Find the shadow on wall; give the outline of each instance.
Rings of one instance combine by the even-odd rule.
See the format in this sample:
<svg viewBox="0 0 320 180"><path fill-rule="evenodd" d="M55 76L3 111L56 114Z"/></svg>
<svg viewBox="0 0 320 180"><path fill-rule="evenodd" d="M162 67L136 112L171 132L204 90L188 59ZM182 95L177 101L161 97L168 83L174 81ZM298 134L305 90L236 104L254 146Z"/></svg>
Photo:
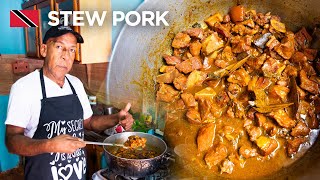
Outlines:
<svg viewBox="0 0 320 180"><path fill-rule="evenodd" d="M9 153L5 145L5 125L4 123L6 119L7 113L7 109L9 97L8 95L0 95L0 172L8 170L13 168L17 166L19 162L19 156Z"/></svg>
<svg viewBox="0 0 320 180"><path fill-rule="evenodd" d="M130 11L134 11L144 0L112 0L111 3L112 11L122 11L125 13L126 13ZM124 25L124 22L120 22L117 26L112 26L112 43L113 47L119 34L121 30Z"/></svg>

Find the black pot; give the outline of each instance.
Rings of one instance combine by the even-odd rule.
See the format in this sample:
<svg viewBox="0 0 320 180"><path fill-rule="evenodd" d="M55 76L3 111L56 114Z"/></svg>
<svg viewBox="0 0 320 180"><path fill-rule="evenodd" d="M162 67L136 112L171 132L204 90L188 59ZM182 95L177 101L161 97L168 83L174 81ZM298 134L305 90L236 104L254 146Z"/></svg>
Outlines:
<svg viewBox="0 0 320 180"><path fill-rule="evenodd" d="M162 153L158 156L153 158L147 159L131 159L121 158L114 155L109 152L118 147L108 146L104 146L105 153L106 157L106 160L110 170L119 175L134 178L138 178L145 177L152 174L156 172L163 163L166 162L167 158L166 154L167 150L167 146L165 142L161 139L153 135L145 133L139 132L122 132L124 133L115 134L105 139L104 142L109 143L115 143L122 144L127 140L129 136L136 135L147 139L146 147L151 148L155 148L155 152L156 150Z"/></svg>

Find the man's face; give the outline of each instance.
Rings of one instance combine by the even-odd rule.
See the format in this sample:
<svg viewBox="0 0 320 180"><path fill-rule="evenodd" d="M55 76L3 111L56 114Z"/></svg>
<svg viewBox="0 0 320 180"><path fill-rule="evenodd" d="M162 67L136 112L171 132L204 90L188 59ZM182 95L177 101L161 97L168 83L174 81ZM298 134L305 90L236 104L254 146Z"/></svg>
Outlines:
<svg viewBox="0 0 320 180"><path fill-rule="evenodd" d="M75 58L77 41L75 36L70 33L68 33L63 35L56 38L52 38L48 39L47 43L42 46L41 49L41 55L45 57L45 64L47 67L49 73L53 76L58 79L62 78L64 79L65 74L67 74L71 69Z"/></svg>

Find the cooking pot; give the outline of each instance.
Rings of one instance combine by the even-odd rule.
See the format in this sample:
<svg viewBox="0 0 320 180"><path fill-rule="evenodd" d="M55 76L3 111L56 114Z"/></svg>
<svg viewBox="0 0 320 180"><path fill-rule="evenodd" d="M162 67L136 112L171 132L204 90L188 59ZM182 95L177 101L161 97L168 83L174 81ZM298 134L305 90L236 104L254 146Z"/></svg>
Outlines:
<svg viewBox="0 0 320 180"><path fill-rule="evenodd" d="M315 18L319 17L320 11L320 0L248 0L196 0L147 0L136 10L139 12L147 10L150 11L169 11L168 15L165 17L170 26L153 27L139 26L133 27L129 26L125 26L119 36L114 48L109 66L106 85L107 93L107 103L121 107L125 103L129 101L133 103L133 110L152 113L157 124L160 128L164 127L164 121L156 121L159 119L165 119L165 111L155 103L155 94L156 90L155 78L161 65L163 64L162 55L171 51L171 43L173 38L176 33L189 27L196 22L201 21L213 13L218 12L225 15L229 10L229 8L239 3L243 5L248 9L254 9L258 12L270 12L274 15L279 15L290 31L297 32L301 26L311 27ZM277 174L273 174L271 177L276 178L313 179L320 178L320 145L319 138L317 138L312 148L300 159L290 166L282 169Z"/></svg>
<svg viewBox="0 0 320 180"><path fill-rule="evenodd" d="M108 146L104 146L106 158L107 163L110 169L115 173L126 177L137 178L145 177L156 172L159 168L161 164L165 163L168 159L167 152L167 146L165 142L161 139L153 135L145 133L139 132L125 132L116 134L110 136L105 139L104 142L109 143L113 143L122 144L127 141L129 136L135 135L147 139L146 148L162 153L160 155L153 158L147 159L131 159L121 158L116 156L110 153L118 147Z"/></svg>

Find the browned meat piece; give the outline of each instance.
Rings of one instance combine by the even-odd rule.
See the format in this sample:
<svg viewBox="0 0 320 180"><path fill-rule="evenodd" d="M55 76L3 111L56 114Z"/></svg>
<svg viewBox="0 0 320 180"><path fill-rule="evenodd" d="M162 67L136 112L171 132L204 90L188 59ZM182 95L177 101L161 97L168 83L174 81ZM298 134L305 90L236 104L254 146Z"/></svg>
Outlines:
<svg viewBox="0 0 320 180"><path fill-rule="evenodd" d="M178 100L173 103L173 107L175 107L175 110L181 110L185 109L185 105L182 99L180 99Z"/></svg>
<svg viewBox="0 0 320 180"><path fill-rule="evenodd" d="M214 103L212 99L201 99L199 100L198 100L200 112L201 118L203 122L205 121L209 122L214 120L214 117L212 113L211 114L211 110L214 105Z"/></svg>
<svg viewBox="0 0 320 180"><path fill-rule="evenodd" d="M272 27L273 28L277 31L279 32L286 33L286 29L285 24L281 23L280 20L274 19L272 18L270 21L270 23Z"/></svg>
<svg viewBox="0 0 320 180"><path fill-rule="evenodd" d="M254 28L255 26L255 24L253 20L252 19L248 19L244 21L240 24L242 24L251 28Z"/></svg>
<svg viewBox="0 0 320 180"><path fill-rule="evenodd" d="M283 109L281 109L274 112L271 112L269 115L276 120L279 125L283 127L291 129L292 128L296 125L296 123L293 119L292 120L289 116Z"/></svg>
<svg viewBox="0 0 320 180"><path fill-rule="evenodd" d="M179 76L174 79L173 83L175 88L179 90L183 90L186 89L187 77L186 77L182 74L179 75Z"/></svg>
<svg viewBox="0 0 320 180"><path fill-rule="evenodd" d="M228 94L231 99L237 98L240 93L241 93L242 89L240 86L240 85L232 83L231 82L228 86Z"/></svg>
<svg viewBox="0 0 320 180"><path fill-rule="evenodd" d="M303 137L297 137L299 138L295 138L292 140L288 140L287 143L288 143L287 146L287 150L288 156L291 156L297 153L301 144L305 143L307 140L307 138Z"/></svg>
<svg viewBox="0 0 320 180"><path fill-rule="evenodd" d="M205 72L201 71L199 71L195 70L191 72L187 79L187 88L192 88L192 87L201 85L205 79L206 79L207 75Z"/></svg>
<svg viewBox="0 0 320 180"><path fill-rule="evenodd" d="M183 93L182 92L181 97L184 103L187 107L193 107L197 106L197 103L193 95L189 93Z"/></svg>
<svg viewBox="0 0 320 180"><path fill-rule="evenodd" d="M307 126L303 121L299 121L297 124L292 130L290 134L295 137L300 136L305 136L309 135L310 131L310 130Z"/></svg>
<svg viewBox="0 0 320 180"><path fill-rule="evenodd" d="M277 82L276 80L276 85L283 86L283 87L287 87L289 84L289 80L290 79L283 78L279 79Z"/></svg>
<svg viewBox="0 0 320 180"><path fill-rule="evenodd" d="M233 36L235 37L231 38L232 48L232 52L235 53L240 53L250 50L251 46L252 38L252 36L249 36L247 35L243 37L237 36Z"/></svg>
<svg viewBox="0 0 320 180"><path fill-rule="evenodd" d="M282 75L286 77L290 77L292 76L297 77L298 75L298 71L296 67L291 65L287 65L285 69L282 74L284 74Z"/></svg>
<svg viewBox="0 0 320 180"><path fill-rule="evenodd" d="M285 59L290 59L294 53L295 52L294 45L295 47L295 43L294 34L291 32L287 32L286 35L286 37L282 39L281 44L278 46L277 46L274 48L275 50L279 55Z"/></svg>
<svg viewBox="0 0 320 180"><path fill-rule="evenodd" d="M226 173L231 174L233 172L234 166L235 166L233 162L227 159L223 161L221 167L220 166L221 172L222 173Z"/></svg>
<svg viewBox="0 0 320 180"><path fill-rule="evenodd" d="M184 56L188 51L190 49L186 48L174 48L173 52L173 56L181 57L185 57Z"/></svg>
<svg viewBox="0 0 320 180"><path fill-rule="evenodd" d="M220 13L215 13L215 14L209 17L204 20L209 26L214 27L215 23L220 22L224 21L223 20L223 18Z"/></svg>
<svg viewBox="0 0 320 180"><path fill-rule="evenodd" d="M220 38L216 32L213 33L205 39L202 43L202 52L206 54L207 55L209 55L215 51L223 47L224 45L224 41Z"/></svg>
<svg viewBox="0 0 320 180"><path fill-rule="evenodd" d="M249 119L245 119L244 122L244 123L243 127L247 128L250 128L250 125L254 124L253 123L253 121ZM247 127L247 126L248 126L249 127Z"/></svg>
<svg viewBox="0 0 320 180"><path fill-rule="evenodd" d="M315 82L311 80L309 80L305 71L303 70L301 70L300 73L300 83L301 81L300 87L305 90L313 94L318 94L319 92L319 85Z"/></svg>
<svg viewBox="0 0 320 180"><path fill-rule="evenodd" d="M227 157L228 153L227 147L225 145L221 144L220 144L212 150L211 148L205 156L205 161L209 168L210 169L214 166L218 164Z"/></svg>
<svg viewBox="0 0 320 180"><path fill-rule="evenodd" d="M191 40L190 36L184 33L178 32L180 33L176 34L175 38L174 38L172 43L172 47L177 48L181 48L188 47Z"/></svg>
<svg viewBox="0 0 320 180"><path fill-rule="evenodd" d="M262 135L262 131L261 128L253 126L247 126L245 127L247 132L249 136L251 141L254 141L258 139L256 138L258 138Z"/></svg>
<svg viewBox="0 0 320 180"><path fill-rule="evenodd" d="M199 129L197 136L197 141L198 151L203 152L203 151L207 151L210 147L212 147L215 136L215 132L216 126L214 123L209 123Z"/></svg>
<svg viewBox="0 0 320 180"><path fill-rule="evenodd" d="M263 127L268 135L273 136L277 134L278 133L278 129L276 125L274 125L271 121L267 121L267 122L263 124Z"/></svg>
<svg viewBox="0 0 320 180"><path fill-rule="evenodd" d="M266 115L265 117L263 114L257 112L256 114L255 112L255 116L257 119L257 123L259 127L263 127L263 126L267 121Z"/></svg>
<svg viewBox="0 0 320 180"><path fill-rule="evenodd" d="M159 71L162 73L170 72L175 70L176 69L175 66L168 66L164 65L162 66L161 66Z"/></svg>
<svg viewBox="0 0 320 180"><path fill-rule="evenodd" d="M247 159L250 158L255 157L259 155L256 148L254 148L247 146L241 146L239 150L239 154L245 158Z"/></svg>
<svg viewBox="0 0 320 180"><path fill-rule="evenodd" d="M317 116L316 118L317 114L316 112L315 114L315 111L311 109L310 108L308 112L309 116L307 119L308 127L312 129L318 129L319 127L319 122Z"/></svg>
<svg viewBox="0 0 320 180"><path fill-rule="evenodd" d="M215 103L214 103L211 108L211 112L213 116L215 119L220 118L225 111L227 109L223 108L226 106L222 107L220 106ZM215 120L209 119L206 121L203 122L211 122Z"/></svg>
<svg viewBox="0 0 320 180"><path fill-rule="evenodd" d="M277 134L277 127L271 122L267 119L267 117L260 113L256 113L255 115L257 119L257 123L259 127L263 127L267 133L268 134L271 136L273 136Z"/></svg>
<svg viewBox="0 0 320 180"><path fill-rule="evenodd" d="M230 29L229 30L228 26L220 24L221 23L216 23L214 26L216 32L220 34L226 38L229 38L231 36Z"/></svg>
<svg viewBox="0 0 320 180"><path fill-rule="evenodd" d="M168 65L174 65L178 64L182 62L181 58L176 56L171 56L166 54L164 55L163 56L163 57Z"/></svg>
<svg viewBox="0 0 320 180"><path fill-rule="evenodd" d="M223 23L227 23L230 22L231 18L230 18L229 14L228 14L224 16L223 19Z"/></svg>
<svg viewBox="0 0 320 180"><path fill-rule="evenodd" d="M313 105L310 103L304 100L300 100L296 116L297 119L305 120L308 125L309 128L314 129L318 129L319 127L319 122L316 117L319 113L314 109L318 107L318 106L316 103L316 101L314 101L315 104Z"/></svg>
<svg viewBox="0 0 320 180"><path fill-rule="evenodd" d="M268 50L271 50L275 47L281 44L280 43L275 37L276 36L270 36L270 37L267 43L266 42L266 46L270 49Z"/></svg>
<svg viewBox="0 0 320 180"><path fill-rule="evenodd" d="M217 104L221 107L225 106L229 103L230 99L228 96L228 94L224 91L220 91L217 95L215 100Z"/></svg>
<svg viewBox="0 0 320 180"><path fill-rule="evenodd" d="M194 37L200 39L202 39L204 36L203 29L199 28L189 28L191 29L187 29L186 32L189 36Z"/></svg>
<svg viewBox="0 0 320 180"><path fill-rule="evenodd" d="M269 77L276 77L280 76L282 72L285 68L286 66L277 60L273 58L269 57L271 58L267 58L267 59L263 65L262 68L261 68L264 74L264 76Z"/></svg>
<svg viewBox="0 0 320 180"><path fill-rule="evenodd" d="M250 80L250 76L248 72L243 68L241 68L237 70L231 74L227 80L229 82L233 83L238 84L243 87L243 86L247 86Z"/></svg>
<svg viewBox="0 0 320 180"><path fill-rule="evenodd" d="M235 116L235 115L232 108L230 106L227 111L227 116L231 118L234 118Z"/></svg>
<svg viewBox="0 0 320 180"><path fill-rule="evenodd" d="M191 43L189 49L190 47L190 53L194 56L199 56L200 54L201 49L202 45L199 41L195 41Z"/></svg>
<svg viewBox="0 0 320 180"><path fill-rule="evenodd" d="M187 111L186 115L188 122L190 122L192 124L200 124L202 123L201 119L200 114L196 109L191 108Z"/></svg>
<svg viewBox="0 0 320 180"><path fill-rule="evenodd" d="M316 58L317 54L318 51L315 49L311 49L305 48L307 49L303 49L303 52L305 56L306 56L309 61L312 61Z"/></svg>
<svg viewBox="0 0 320 180"><path fill-rule="evenodd" d="M223 50L221 54L221 59L227 62L229 62L235 60L235 57L233 53L232 54L232 50L230 46L226 46Z"/></svg>
<svg viewBox="0 0 320 180"><path fill-rule="evenodd" d="M222 68L224 68L228 66L228 62L227 62L224 60L218 59L214 61L214 63L217 67Z"/></svg>
<svg viewBox="0 0 320 180"><path fill-rule="evenodd" d="M251 119L249 120L254 120L255 116L255 112L256 114L257 112L254 108L250 108L247 113L247 118Z"/></svg>
<svg viewBox="0 0 320 180"><path fill-rule="evenodd" d="M248 28L242 24L237 24L230 30L234 33L238 33L237 34L241 35L241 36L250 34L251 31L250 30L252 29Z"/></svg>
<svg viewBox="0 0 320 180"><path fill-rule="evenodd" d="M256 19L257 18L255 22L259 25L261 26L265 26L264 25L269 23L270 21L271 16L266 14L267 15L265 15L261 13L257 13Z"/></svg>
<svg viewBox="0 0 320 180"><path fill-rule="evenodd" d="M265 54L260 55L262 56L249 58L247 62L245 63L253 70L259 70L264 63L267 57L268 56L264 53Z"/></svg>
<svg viewBox="0 0 320 180"><path fill-rule="evenodd" d="M269 87L272 83L272 82L269 78L263 77L254 76L248 84L248 89L249 91L253 91L259 89L264 90Z"/></svg>
<svg viewBox="0 0 320 180"><path fill-rule="evenodd" d="M205 69L209 69L213 64L213 60L214 62L213 58L205 57L203 61L203 68Z"/></svg>
<svg viewBox="0 0 320 180"><path fill-rule="evenodd" d="M200 58L198 57L193 57L189 59L184 61L181 63L176 65L176 67L179 71L185 73L183 74L187 74L193 71L193 70L197 70L201 68L202 68L202 64Z"/></svg>
<svg viewBox="0 0 320 180"><path fill-rule="evenodd" d="M317 73L316 72L311 63L307 62L302 65L302 70L304 70L306 72L307 76L316 76ZM316 77L314 80L318 82L320 82L316 80ZM310 80L312 80L311 77Z"/></svg>
<svg viewBox="0 0 320 180"><path fill-rule="evenodd" d="M262 155L265 156L269 155L274 151L276 150L278 146L278 142L274 139L269 138L265 136L260 136L256 141L256 143L260 150Z"/></svg>
<svg viewBox="0 0 320 180"><path fill-rule="evenodd" d="M297 53L296 51L292 57L291 56L290 62L294 63L298 65L301 65L305 63L306 61L307 63L307 57L301 52L297 51Z"/></svg>
<svg viewBox="0 0 320 180"><path fill-rule="evenodd" d="M273 96L274 97L280 97L283 102L286 102L287 100L287 96L290 91L290 89L286 87L278 85L276 85L272 86L269 90L269 95Z"/></svg>
<svg viewBox="0 0 320 180"><path fill-rule="evenodd" d="M156 78L156 82L161 83L168 83L168 84L173 82L175 78L180 76L181 75L177 69L172 70L174 71L164 73L157 76Z"/></svg>
<svg viewBox="0 0 320 180"><path fill-rule="evenodd" d="M224 126L219 132L220 135L223 136L233 133L235 129L231 126Z"/></svg>
<svg viewBox="0 0 320 180"><path fill-rule="evenodd" d="M307 48L309 47L312 40L312 38L305 28L303 27L302 29L298 31L295 35L295 39L298 44L302 49Z"/></svg>
<svg viewBox="0 0 320 180"><path fill-rule="evenodd" d="M298 85L297 87L297 91L300 99L304 99L307 94L308 93L304 92L304 90L302 90Z"/></svg>
<svg viewBox="0 0 320 180"><path fill-rule="evenodd" d="M245 116L245 112L246 111L245 107L246 109L245 104L248 102L246 101L239 101L236 99L234 99L233 102L232 106L233 106L235 113L235 117L240 118L244 118Z"/></svg>
<svg viewBox="0 0 320 180"><path fill-rule="evenodd" d="M167 102L171 102L175 100L179 94L179 92L175 90L172 86L166 84L160 83L160 86L158 91L157 92L156 99L159 101Z"/></svg>

